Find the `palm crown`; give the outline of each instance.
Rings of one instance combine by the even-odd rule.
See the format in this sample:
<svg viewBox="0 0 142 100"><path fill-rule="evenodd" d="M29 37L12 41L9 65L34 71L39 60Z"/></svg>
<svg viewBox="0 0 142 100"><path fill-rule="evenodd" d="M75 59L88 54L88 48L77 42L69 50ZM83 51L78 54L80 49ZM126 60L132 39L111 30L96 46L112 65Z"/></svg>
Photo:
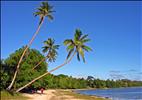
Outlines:
<svg viewBox="0 0 142 100"><path fill-rule="evenodd" d="M44 45L46 46L42 47L44 49L42 50L44 54L45 53L47 52L47 56L45 57L47 57L49 62L54 62L56 60L57 54L58 56L57 50L59 47L59 45L55 45L55 43L54 39L49 38L47 41L44 41Z"/></svg>
<svg viewBox="0 0 142 100"><path fill-rule="evenodd" d="M36 16L40 16L41 20L45 17L48 17L50 19L48 20L53 20L53 16L51 15L53 11L54 12L52 9L53 9L53 6L51 6L47 3L49 2L42 2L42 5L38 8L37 9L38 11L33 14Z"/></svg>
<svg viewBox="0 0 142 100"><path fill-rule="evenodd" d="M85 62L84 51L87 51L88 52L93 50L89 47L84 44L89 41L91 40L87 38L89 36L87 35L83 35L81 31L78 29L76 29L74 37L74 39L67 39L64 41L64 45L68 46L67 47L67 51L69 52L67 56L67 60L73 52L73 51L77 52L77 58L80 62L80 54L83 60L83 62Z"/></svg>

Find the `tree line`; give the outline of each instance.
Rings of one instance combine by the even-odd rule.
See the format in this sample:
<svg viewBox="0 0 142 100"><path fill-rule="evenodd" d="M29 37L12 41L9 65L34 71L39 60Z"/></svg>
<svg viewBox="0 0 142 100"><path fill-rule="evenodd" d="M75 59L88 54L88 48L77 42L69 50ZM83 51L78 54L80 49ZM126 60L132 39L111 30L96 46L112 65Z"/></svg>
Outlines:
<svg viewBox="0 0 142 100"><path fill-rule="evenodd" d="M70 89L74 89L91 88L114 88L125 87L129 87L142 86L142 81L134 81L126 79L116 80L115 81L113 80L108 79L106 80L97 79L92 76L88 76L85 80L85 78L75 78L71 76L63 75L64 74L57 75L49 74L48 76L44 76L44 77L37 81L25 88L25 89L29 89L33 88L37 89L43 87L47 89L50 88ZM34 78L46 72L47 72L48 65L46 61L47 60L45 60L37 67L33 70L33 66L37 65L39 63L36 63L40 61L43 59L46 59L38 50L29 48L27 53L24 59L25 59L24 63L23 61L20 68L20 72L17 77L12 88L13 90L17 90L15 89L19 88L24 85L30 81ZM15 69L16 71L15 66L16 66L18 62L17 61L22 53L25 47L21 47L23 48L18 49L7 58L3 60L1 60L1 83L0 88L2 89L6 89L12 79L12 74L13 76Z"/></svg>

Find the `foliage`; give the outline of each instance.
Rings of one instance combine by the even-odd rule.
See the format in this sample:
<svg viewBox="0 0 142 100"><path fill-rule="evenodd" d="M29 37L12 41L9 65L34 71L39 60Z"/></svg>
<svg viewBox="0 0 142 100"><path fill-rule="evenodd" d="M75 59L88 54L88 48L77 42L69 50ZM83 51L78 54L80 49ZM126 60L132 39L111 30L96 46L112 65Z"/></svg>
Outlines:
<svg viewBox="0 0 142 100"><path fill-rule="evenodd" d="M82 78L80 79L74 78L70 76L70 77L66 75L61 74L57 76L51 74L47 76L46 75L44 79L46 79L46 88L56 88L69 89L84 88L86 88L86 80Z"/></svg>
<svg viewBox="0 0 142 100"><path fill-rule="evenodd" d="M37 69L33 71L30 70L40 61L40 60L44 58L44 56L38 51L34 49L28 49L28 51L25 56L21 64L21 65L20 69L17 70L21 72L20 73L19 72L13 87L14 89L22 86L34 78L38 76L47 71L47 63L45 61L41 63ZM3 80L3 84L2 82L4 88L7 87L7 84L4 85L4 83L9 83L11 80L14 73L16 69L16 67L23 51L25 47L23 47L17 50L13 53L5 60L3 66L2 64L2 68L1 72L3 76L4 82ZM40 80L31 85L31 87L38 87L43 85L43 80Z"/></svg>
<svg viewBox="0 0 142 100"><path fill-rule="evenodd" d="M91 78L91 80L88 78L87 79L81 78L73 78L72 76L62 75L64 74L56 75L51 74L49 75L44 77L45 88L54 88L58 89L56 88L67 89L74 89L89 88L114 88L125 87L129 87L142 86L142 81L136 81L126 80L128 81L121 79L123 80L115 80L117 81L111 80L103 80L99 79ZM91 76L87 76L89 77Z"/></svg>
<svg viewBox="0 0 142 100"><path fill-rule="evenodd" d="M4 63L4 60L1 60L0 63L1 61L0 72L1 78L1 82L0 89L6 88L6 87L8 84L7 83L10 77L10 74L7 73L10 73L10 67L8 70L8 66Z"/></svg>
<svg viewBox="0 0 142 100"><path fill-rule="evenodd" d="M43 53L47 53L47 56L45 57L47 57L49 62L55 62L57 55L58 55L57 50L59 47L59 45L55 45L55 40L50 38L47 39L49 40L44 41L44 47L42 47L43 49Z"/></svg>
<svg viewBox="0 0 142 100"><path fill-rule="evenodd" d="M51 6L47 3L49 2L42 2L41 6L38 8L37 7L37 11L33 14L36 16L40 16L40 20L39 24L41 24L42 20L43 22L44 17L48 17L49 20L53 20L53 18L52 13L55 12L51 9L53 9L53 6Z"/></svg>
<svg viewBox="0 0 142 100"><path fill-rule="evenodd" d="M74 36L74 39L67 39L64 41L64 45L68 46L67 47L67 51L69 52L67 56L67 60L74 51L77 52L77 58L80 62L80 54L83 60L83 62L85 62L84 51L87 51L88 52L93 50L89 47L84 44L89 41L91 40L87 38L89 36L87 35L83 35L80 29L76 29Z"/></svg>
<svg viewBox="0 0 142 100"><path fill-rule="evenodd" d="M6 91L1 91L1 100L28 100L29 98L24 96L19 93L15 93Z"/></svg>

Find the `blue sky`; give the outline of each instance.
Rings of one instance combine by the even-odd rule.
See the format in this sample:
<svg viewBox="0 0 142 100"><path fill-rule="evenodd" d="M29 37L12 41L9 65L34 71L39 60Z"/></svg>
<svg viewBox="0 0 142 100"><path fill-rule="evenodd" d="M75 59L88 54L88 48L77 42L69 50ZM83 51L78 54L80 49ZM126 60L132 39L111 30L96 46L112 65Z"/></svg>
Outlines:
<svg viewBox="0 0 142 100"><path fill-rule="evenodd" d="M38 35L30 48L35 48L41 51L41 47L43 46L43 41L51 37L55 39L57 44L60 44L59 55L55 63L49 64L49 70L55 67L63 62L67 54L65 46L63 46L63 41L68 38L72 38L74 34L75 28L80 28L84 34L88 34L91 41L87 45L93 48L93 52L85 53L86 63L76 61L77 60L75 56L72 62L54 73L55 74L65 74L74 76L79 77L85 77L91 75L102 79L111 78L115 76L118 78L120 77L132 79L140 79L140 75L142 75L141 56L141 34L142 30L141 25L141 9L142 9L140 1L114 1L116 2L110 1L50 1L50 4L53 5L56 12L53 14L54 20L50 22L46 19ZM41 3L38 1L11 1L13 2L7 1L2 1L1 6L1 51L1 58L7 58L9 54L10 54L22 46L27 44L36 30L40 18L33 16L33 13L39 5Z"/></svg>

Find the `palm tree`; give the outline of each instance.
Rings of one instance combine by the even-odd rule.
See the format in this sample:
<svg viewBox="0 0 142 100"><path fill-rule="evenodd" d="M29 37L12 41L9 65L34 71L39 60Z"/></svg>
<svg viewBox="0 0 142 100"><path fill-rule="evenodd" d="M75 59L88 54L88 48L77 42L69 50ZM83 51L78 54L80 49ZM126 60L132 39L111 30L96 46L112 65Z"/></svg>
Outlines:
<svg viewBox="0 0 142 100"><path fill-rule="evenodd" d="M69 52L67 56L67 60L73 52L76 52L77 54L77 58L80 62L80 54L83 60L83 62L85 62L84 51L88 51L86 52L91 51L92 51L92 49L84 44L85 43L91 40L87 38L89 36L87 35L83 35L82 37L82 32L78 29L77 28L74 36L74 39L67 39L64 41L64 45L68 46L67 47L67 51Z"/></svg>
<svg viewBox="0 0 142 100"><path fill-rule="evenodd" d="M36 16L40 16L40 19L38 27L32 38L28 44L23 52L21 57L16 68L16 70L14 74L14 76L10 84L7 89L8 90L10 90L12 87L16 78L18 71L19 68L25 54L28 49L31 45L33 41L39 32L40 29L43 23L45 17L48 17L49 20L53 20L53 18L51 14L53 13L51 12L55 12L51 9L53 9L53 6L51 6L47 3L49 2L42 2L42 4L38 9L37 7L38 11L33 14Z"/></svg>
<svg viewBox="0 0 142 100"><path fill-rule="evenodd" d="M48 74L62 67L70 62L77 52L77 57L80 62L80 58L79 55L81 55L81 58L82 56L84 62L85 62L84 51L92 51L92 49L84 44L85 43L91 40L87 38L89 36L87 35L83 35L82 37L82 32L78 29L77 29L74 36L74 39L68 39L64 41L64 45L68 46L67 47L68 54L66 59L64 63L56 67L50 71L45 73L38 77L34 79L33 80L22 87L16 90L18 91L15 92L19 92L20 91L31 84L37 80L38 80Z"/></svg>
<svg viewBox="0 0 142 100"><path fill-rule="evenodd" d="M56 50L59 48L59 45L55 45L55 43L54 39L49 38L47 41L44 41L44 45L46 46L42 47L44 49L42 50L44 54L45 53L48 52L45 58L43 58L35 67L34 66L32 70L39 66L41 63L47 59L48 59L49 62L55 62L57 55L58 54Z"/></svg>

